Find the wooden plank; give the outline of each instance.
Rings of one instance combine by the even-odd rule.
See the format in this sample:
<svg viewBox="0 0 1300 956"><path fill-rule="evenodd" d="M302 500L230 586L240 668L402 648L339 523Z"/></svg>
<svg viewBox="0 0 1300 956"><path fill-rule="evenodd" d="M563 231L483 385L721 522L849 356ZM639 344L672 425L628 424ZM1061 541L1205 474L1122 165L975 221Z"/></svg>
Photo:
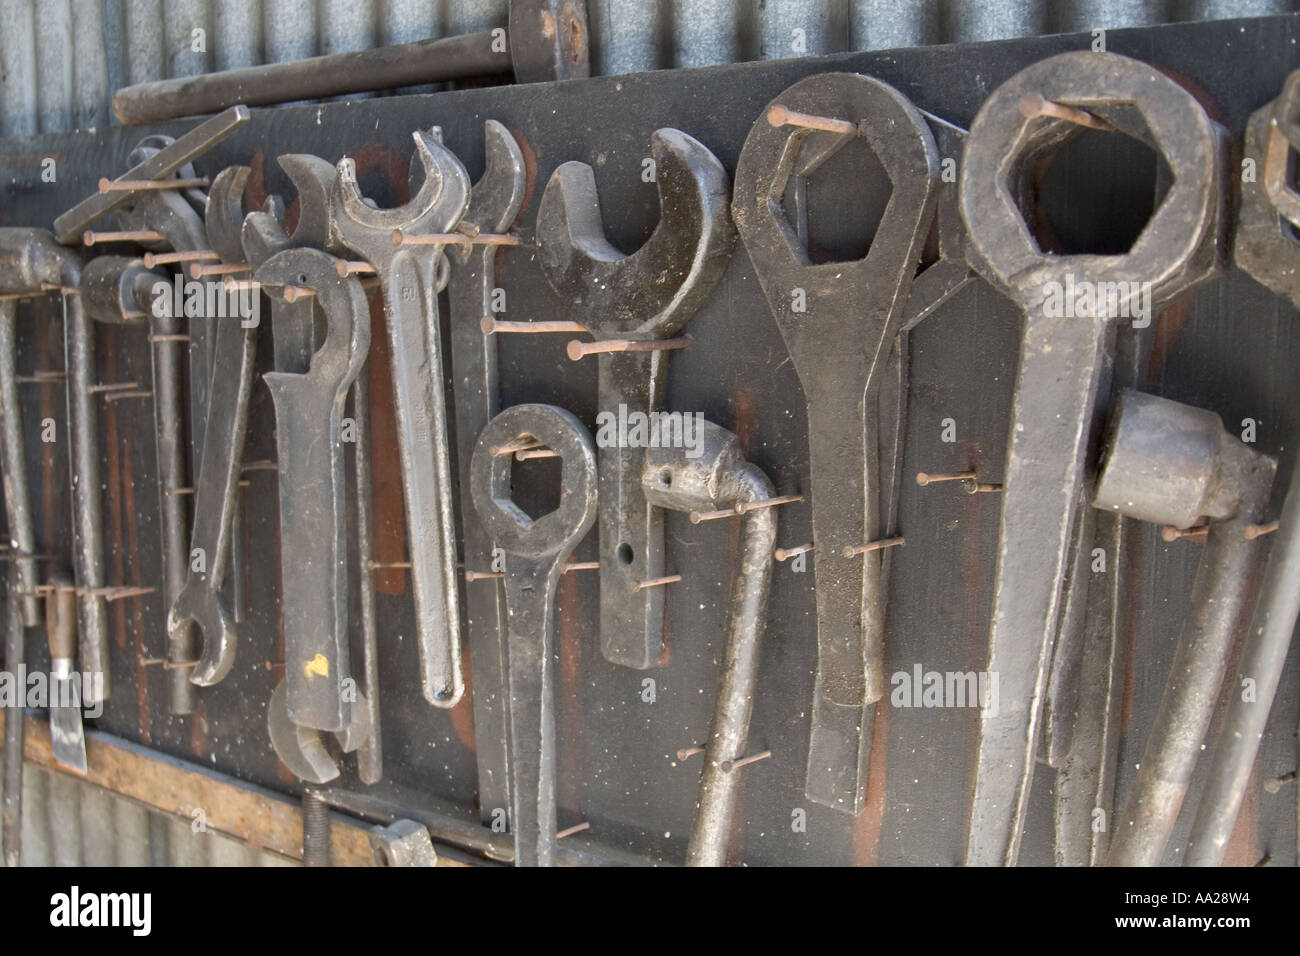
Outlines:
<svg viewBox="0 0 1300 956"><path fill-rule="evenodd" d="M100 732L86 731L87 773L83 780L162 812L193 822L200 810L204 826L254 847L301 861L301 814L298 804L285 796ZM366 831L368 826L337 812L332 816L331 837L332 862L337 866L374 866ZM51 755L48 722L29 715L25 726L25 760L44 769L76 776L55 763ZM440 858L439 866L465 865ZM0 730L2 734L5 713L0 710Z"/></svg>

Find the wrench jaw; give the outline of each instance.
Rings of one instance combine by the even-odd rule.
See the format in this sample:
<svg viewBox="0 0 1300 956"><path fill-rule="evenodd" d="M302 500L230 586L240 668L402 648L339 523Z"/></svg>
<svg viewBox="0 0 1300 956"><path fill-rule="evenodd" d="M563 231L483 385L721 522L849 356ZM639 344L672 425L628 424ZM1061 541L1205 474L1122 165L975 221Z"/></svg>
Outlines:
<svg viewBox="0 0 1300 956"><path fill-rule="evenodd" d="M264 375L276 412L277 469L280 486L282 555L295 562L282 573L288 714L294 724L339 733L353 721L353 696L346 691L351 677L347 613L346 493L340 428L347 393L365 360L369 345L369 311L358 279L338 276L335 257L314 249L290 249L275 256L256 271L255 279L268 287L300 286L313 289L328 322L325 339L306 373L271 372Z"/></svg>
<svg viewBox="0 0 1300 956"><path fill-rule="evenodd" d="M515 841L516 866L554 866L556 835L555 755L553 684L553 604L564 562L594 524L597 511L596 449L584 425L567 410L545 405L520 405L504 410L487 425L479 437L470 466L472 496L476 510L491 537L503 549L508 630L507 636L510 701L511 830ZM493 454L496 447L528 434L557 452L561 461L561 494L558 508L534 521L511 501L510 456Z"/></svg>
<svg viewBox="0 0 1300 956"><path fill-rule="evenodd" d="M1046 307L1050 295L1070 281L1077 287L1128 290L1154 308L1220 273L1226 244L1226 137L1191 95L1151 66L1116 55L1074 52L1039 61L1010 79L987 99L973 122L963 157L960 202L973 267L1022 307L1025 318L1002 498L1002 519L987 667L998 677L1002 707L983 716L966 856L968 865L1015 864L1028 801L1054 649L1063 616L1063 589L1097 427L1096 410L1114 352L1115 326L1130 310L1130 300L1113 310L1098 296L1071 306L1065 319ZM1037 96L1069 105L1078 104L1161 152L1174 177L1168 193L1128 253L1120 255L1053 255L1043 252L1028 230L1021 200L1026 165L1074 132L1065 121L1024 115L1020 103Z"/></svg>
<svg viewBox="0 0 1300 956"><path fill-rule="evenodd" d="M729 262L736 236L728 211L729 179L720 162L702 143L677 129L662 128L650 140L661 210L660 220L650 238L635 252L625 257L606 240L593 170L586 163L567 162L554 171L540 201L536 229L540 260L548 281L562 300L581 315L582 323L596 339L651 340L675 336L709 297ZM600 628L603 657L614 663L639 670L657 666L663 655L663 591L655 588L636 590L638 582L662 576L664 563L663 515L646 501L639 482L645 456L637 449L602 447L600 453ZM625 411L653 415L663 408L669 359L666 352L604 353L598 357L598 401L600 409L620 417Z"/></svg>
<svg viewBox="0 0 1300 956"><path fill-rule="evenodd" d="M442 381L443 360L435 273L443 254L441 245L394 245L395 235L447 234L462 220L470 200L470 180L461 162L440 142L440 129L412 134L425 178L415 198L398 208L376 209L364 204L351 163L341 159L331 198L331 229L344 245L366 259L379 273L389 338L400 457L423 692L428 703L443 709L454 707L464 694L460 644L459 587L446 404Z"/></svg>
<svg viewBox="0 0 1300 956"><path fill-rule="evenodd" d="M238 632L228 602L219 590L214 589L208 576L192 573L169 611L167 623L168 633L175 639L192 625L196 625L202 637L202 650L189 676L191 683L201 687L210 687L225 679L229 674L235 661L238 644Z"/></svg>
<svg viewBox="0 0 1300 956"><path fill-rule="evenodd" d="M268 704L267 713L268 734L277 757L296 776L305 783L325 784L340 776L341 768L329 751L320 730L294 722L289 712L287 679L278 684ZM369 710L364 697L358 694L352 713L354 719L336 736L344 753L351 753L366 743L370 731L368 717Z"/></svg>
<svg viewBox="0 0 1300 956"><path fill-rule="evenodd" d="M503 234L513 225L524 202L527 181L525 160L519 144L502 123L491 119L484 122L485 171L471 189L470 199L462 221L467 229L475 232L488 231ZM489 247L477 250L469 246L459 246L452 251L453 262L463 264L476 254L495 256L495 250Z"/></svg>
<svg viewBox="0 0 1300 956"><path fill-rule="evenodd" d="M209 188L205 213L205 225L209 247L219 255L222 262L229 264L242 264L247 262L241 240L241 235L244 219L243 194L251 169L246 166L229 166L220 171L212 182Z"/></svg>
<svg viewBox="0 0 1300 956"><path fill-rule="evenodd" d="M771 102L750 131L737 164L733 217L804 389L808 424L819 649L804 794L816 804L856 815L864 808L875 702L885 694L885 564L879 551L848 556L844 550L889 535L896 507L881 491L896 487L894 458L881 465L877 429L896 435L901 427L901 403L893 404L894 427L880 426L876 399L891 351L909 313L909 294L938 199L939 159L932 132L921 114L895 89L873 78L852 74L821 74L793 84ZM856 261L814 264L783 209L782 198L793 178L808 174L848 141L846 137L769 123L768 112L773 106L853 121L884 169L892 187L880 225L865 255ZM806 294L807 312L794 311L792 295L799 288Z"/></svg>
<svg viewBox="0 0 1300 956"><path fill-rule="evenodd" d="M284 228L285 203L278 197L269 197L264 209L247 213L240 229L240 245L244 260L257 269L276 254L290 248L303 247L317 248L333 253L340 251L336 236L332 233L329 220L330 200L337 174L334 166L321 158L310 154L284 154L277 161L297 191L300 217L291 237Z"/></svg>

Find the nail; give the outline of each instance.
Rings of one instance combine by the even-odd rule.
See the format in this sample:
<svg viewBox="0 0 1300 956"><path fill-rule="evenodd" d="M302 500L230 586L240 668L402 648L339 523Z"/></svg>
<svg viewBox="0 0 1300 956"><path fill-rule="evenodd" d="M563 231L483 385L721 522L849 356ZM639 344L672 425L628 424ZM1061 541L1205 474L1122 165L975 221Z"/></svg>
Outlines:
<svg viewBox="0 0 1300 956"><path fill-rule="evenodd" d="M412 566L410 562L386 562L368 561L368 567L373 570L388 569L408 569Z"/></svg>
<svg viewBox="0 0 1300 956"><path fill-rule="evenodd" d="M971 480L977 477L975 470L957 473L931 474L923 472L916 473L916 484L923 487L930 484L958 480Z"/></svg>
<svg viewBox="0 0 1300 956"><path fill-rule="evenodd" d="M242 472L259 471L278 471L278 467L275 461L267 460L254 460L243 463Z"/></svg>
<svg viewBox="0 0 1300 956"><path fill-rule="evenodd" d="M226 275L222 281L223 289L228 292L243 291L259 291L262 285L256 280L238 280Z"/></svg>
<svg viewBox="0 0 1300 956"><path fill-rule="evenodd" d="M1279 792L1285 784L1295 781L1297 777L1296 771L1290 771L1278 777L1272 778L1266 781L1263 788L1270 794L1275 794Z"/></svg>
<svg viewBox="0 0 1300 956"><path fill-rule="evenodd" d="M540 448L544 447L543 443L530 437L526 438L521 437L511 442L492 448L491 452L493 456L498 456L514 454L521 451Z"/></svg>
<svg viewBox="0 0 1300 956"><path fill-rule="evenodd" d="M559 840L583 831L590 829L590 822L583 822L557 832L556 839Z"/></svg>
<svg viewBox="0 0 1300 956"><path fill-rule="evenodd" d="M116 383L91 385L87 389L88 394L126 390L139 389L139 384L135 382L126 382L124 383Z"/></svg>
<svg viewBox="0 0 1300 956"><path fill-rule="evenodd" d="M167 494L179 496L193 494L195 489L191 486L184 486L175 488L169 490Z"/></svg>
<svg viewBox="0 0 1300 956"><path fill-rule="evenodd" d="M1200 540L1204 540L1208 532L1208 528L1204 526L1188 529L1179 529L1172 526L1164 526L1161 531L1161 536L1164 541L1171 542L1184 538L1190 538Z"/></svg>
<svg viewBox="0 0 1300 956"><path fill-rule="evenodd" d="M96 232L92 230L86 230L82 236L83 244L89 246L104 242L159 242L165 240L165 236L159 232L148 230L136 230Z"/></svg>
<svg viewBox="0 0 1300 956"><path fill-rule="evenodd" d="M572 571L591 570L598 570L600 566L599 562L571 562L565 566L562 573L567 573Z"/></svg>
<svg viewBox="0 0 1300 956"><path fill-rule="evenodd" d="M725 518L733 518L739 516L739 512L733 506L733 508L707 512L698 512L692 511L690 514L690 520L692 524L697 524L703 521L715 520Z"/></svg>
<svg viewBox="0 0 1300 956"><path fill-rule="evenodd" d="M190 278L197 279L211 275L229 275L247 273L253 271L250 264L231 264L219 263L211 265L206 265L199 263L191 263L189 270Z"/></svg>
<svg viewBox="0 0 1300 956"><path fill-rule="evenodd" d="M147 340L152 343L175 342L189 342L189 334L179 333L174 334L150 335Z"/></svg>
<svg viewBox="0 0 1300 956"><path fill-rule="evenodd" d="M780 105L772 105L766 115L770 126L777 127L787 125L848 135L856 135L859 131L857 124L848 121L799 112Z"/></svg>
<svg viewBox="0 0 1300 956"><path fill-rule="evenodd" d="M847 558L862 554L905 544L905 539L902 535L894 538L878 540L855 546L846 546L843 550L843 556Z"/></svg>
<svg viewBox="0 0 1300 956"><path fill-rule="evenodd" d="M471 241L467 236L458 233L440 234L405 235L401 229L394 229L391 235L391 241L394 246L416 245L432 245L439 246L452 244L459 245L469 245Z"/></svg>
<svg viewBox="0 0 1300 956"><path fill-rule="evenodd" d="M667 585L673 583L677 583L682 580L682 576L679 574L653 579L643 580L632 585L633 592L638 592L643 589Z"/></svg>
<svg viewBox="0 0 1300 956"><path fill-rule="evenodd" d="M690 757L704 752L705 748L698 746L694 746L689 748L679 749L676 754L678 760L684 760Z"/></svg>
<svg viewBox="0 0 1300 956"><path fill-rule="evenodd" d="M534 459L554 458L559 457L559 453L552 449L548 448L541 448L537 449L522 450L515 453L515 457L517 461L524 461Z"/></svg>
<svg viewBox="0 0 1300 956"><path fill-rule="evenodd" d="M336 265L336 269L338 274L342 279L354 274L371 274L377 271L374 266L367 262L361 261L348 261L340 260Z"/></svg>
<svg viewBox="0 0 1300 956"><path fill-rule="evenodd" d="M311 289L293 286L285 286L283 292L284 300L288 303L292 303L296 301L300 298L306 298L315 295L315 291Z"/></svg>
<svg viewBox="0 0 1300 956"><path fill-rule="evenodd" d="M981 483L971 479L967 479L963 485L963 489L967 494L988 493L998 493L1002 492L1003 488L1002 484L988 483Z"/></svg>
<svg viewBox="0 0 1300 956"><path fill-rule="evenodd" d="M152 397L153 393L151 390L142 390L111 392L105 395L104 402L113 402L124 399Z"/></svg>
<svg viewBox="0 0 1300 956"><path fill-rule="evenodd" d="M754 755L734 761L724 761L719 765L724 772L731 772L739 769L745 766L771 757L772 753L769 749Z"/></svg>
<svg viewBox="0 0 1300 956"><path fill-rule="evenodd" d="M783 562L791 557L810 552L814 550L814 543L810 543L790 548L776 548L774 551L774 559L779 562Z"/></svg>
<svg viewBox="0 0 1300 956"><path fill-rule="evenodd" d="M659 351L682 349L688 347L693 341L688 335L677 338L647 341L635 340L609 340L587 343L575 340L570 341L566 347L566 353L571 360L578 361L586 355L599 353L620 352Z"/></svg>
<svg viewBox="0 0 1300 956"><path fill-rule="evenodd" d="M508 333L572 333L585 334L588 330L579 323L568 321L539 321L535 322L521 321L498 321L489 316L485 316L481 319L480 326L483 334Z"/></svg>
<svg viewBox="0 0 1300 956"><path fill-rule="evenodd" d="M466 581L471 582L479 580L498 579L504 578L504 573L500 572L482 572L470 570L465 570L464 575Z"/></svg>
<svg viewBox="0 0 1300 956"><path fill-rule="evenodd" d="M106 178L100 178L98 185L98 190L101 194L118 191L164 190L206 188L211 184L208 178L144 180L110 180Z"/></svg>
<svg viewBox="0 0 1300 956"><path fill-rule="evenodd" d="M60 371L38 371L29 376L19 376L16 380L21 384L28 384L32 383L45 384L58 382L66 380L66 372Z"/></svg>
<svg viewBox="0 0 1300 956"><path fill-rule="evenodd" d="M192 251L181 251L156 254L147 252L143 258L145 266L151 269L159 265L184 262L212 260L219 260L220 256L214 250L194 250Z"/></svg>
<svg viewBox="0 0 1300 956"><path fill-rule="evenodd" d="M1085 110L1063 104L1047 99L1040 94L1033 94L1022 97L1019 103L1020 112L1025 118L1048 117L1062 120L1086 127L1106 131L1112 131L1116 128L1108 122Z"/></svg>
<svg viewBox="0 0 1300 956"><path fill-rule="evenodd" d="M153 587L111 586L95 588L76 588L76 594L87 596L103 597L107 603L126 598L146 595L154 593L157 589Z"/></svg>
<svg viewBox="0 0 1300 956"><path fill-rule="evenodd" d="M1245 536L1247 540L1253 540L1261 536L1266 535L1278 530L1279 523L1277 520L1262 524L1250 524L1245 527Z"/></svg>
<svg viewBox="0 0 1300 956"><path fill-rule="evenodd" d="M737 514L745 514L751 511L802 501L804 496L800 493L795 494L746 502L737 502L734 509Z"/></svg>

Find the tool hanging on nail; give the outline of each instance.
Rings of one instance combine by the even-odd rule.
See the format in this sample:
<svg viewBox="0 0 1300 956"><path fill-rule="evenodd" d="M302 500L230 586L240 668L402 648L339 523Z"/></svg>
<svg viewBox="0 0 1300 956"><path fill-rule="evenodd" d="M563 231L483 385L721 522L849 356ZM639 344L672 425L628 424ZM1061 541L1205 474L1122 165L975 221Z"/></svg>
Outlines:
<svg viewBox="0 0 1300 956"><path fill-rule="evenodd" d="M893 484L899 408L887 409L878 396L894 342L908 314L909 295L934 211L940 164L932 133L919 112L895 89L877 80L856 74L822 74L797 82L771 102L749 132L737 166L733 217L802 384L808 418L818 652L805 794L816 803L853 814L863 810L875 703L887 688L884 662L886 569L882 550L862 546L896 537L881 519L894 511L880 492ZM893 189L867 254L856 261L814 264L790 217L802 218L801 208L785 209L781 201L791 183L805 179L853 139L863 138L884 168ZM886 443L887 467L881 467L881 440Z"/></svg>
<svg viewBox="0 0 1300 956"><path fill-rule="evenodd" d="M741 794L740 770L750 762L744 760L757 679L779 508L763 507L746 510L740 537L741 548L719 668L719 684L705 755L698 801L687 852L688 866L724 866ZM696 448L648 448L641 478L646 500L657 507L673 511L720 510L723 503L733 503L733 514L741 505L773 498L772 483L762 471L744 459L735 435L706 420Z"/></svg>
<svg viewBox="0 0 1300 956"><path fill-rule="evenodd" d="M1026 68L999 87L982 106L971 127L962 164L960 199L974 266L1022 308L1025 318L1005 473L998 566L986 669L999 675L1002 706L997 714L983 717L965 861L983 866L1016 863L1041 727L1046 684L1062 613L1062 587L1086 492L1085 470L1099 392L1113 353L1114 325L1130 312L1127 303L1074 301L1060 313L1044 306L1053 288L1091 288L1103 280L1109 288L1147 290L1157 306L1218 272L1225 246L1225 135L1192 96L1152 66L1112 54L1073 52L1052 57ZM1026 196L1026 172L1079 132L1080 126L1054 112L1024 114L1022 99L1038 94L1053 103L1086 102L1089 113L1161 151L1173 174L1172 186L1133 247L1123 255L1047 254L1032 237L1018 198Z"/></svg>
<svg viewBox="0 0 1300 956"><path fill-rule="evenodd" d="M711 294L727 266L736 236L728 212L729 181L723 166L704 145L679 130L658 129L650 139L662 216L650 238L633 254L625 256L606 241L593 169L582 162L567 162L553 172L538 206L536 236L543 273L567 310L597 340L596 344L570 343L570 359L599 352L598 408L618 414L628 411L653 417L665 403L669 350L687 343L673 338ZM619 446L600 448L600 630L602 655L613 663L644 670L657 665L663 654L663 589L633 589L637 582L664 577L662 513L645 500L640 481L644 450Z"/></svg>

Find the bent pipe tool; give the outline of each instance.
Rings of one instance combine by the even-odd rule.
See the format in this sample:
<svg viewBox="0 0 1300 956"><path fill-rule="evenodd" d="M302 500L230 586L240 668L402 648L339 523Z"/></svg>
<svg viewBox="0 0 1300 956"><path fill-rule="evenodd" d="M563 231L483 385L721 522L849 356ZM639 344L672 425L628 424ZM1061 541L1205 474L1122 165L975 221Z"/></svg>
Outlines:
<svg viewBox="0 0 1300 956"><path fill-rule="evenodd" d="M1047 307L1051 291L1072 279L1077 289L1092 288L1099 280L1149 292L1158 307L1219 271L1225 242L1225 135L1191 95L1152 66L1114 54L1073 52L1045 59L1016 74L988 97L972 124L961 168L960 201L974 267L1020 306L1025 317L1010 429L987 669L999 675L1001 706L996 714L983 714L966 852L968 865L1013 865L1017 858L1034 767L1053 646L1061 623L1063 586L1084 491L1089 448L1094 441L1097 398L1112 358L1115 325L1129 310L1081 298L1059 314ZM1118 255L1051 255L1042 250L1025 225L1032 212L1031 173L1036 164L1080 131L1079 125L1022 108L1039 97L1086 110L1162 154L1174 175L1170 190L1129 252Z"/></svg>
<svg viewBox="0 0 1300 956"><path fill-rule="evenodd" d="M256 269L256 281L275 290L295 286L313 290L326 319L326 334L306 373L272 371L263 376L272 397L276 415L277 475L279 481L285 678L276 690L268 710L268 730L280 759L304 781L321 784L338 775L338 768L325 752L317 731L335 732L347 753L364 743L369 731L365 700L347 690L351 677L349 640L346 494L341 425L347 394L367 355L369 344L369 310L358 279L337 274L338 258L317 250L292 248L276 255Z"/></svg>
<svg viewBox="0 0 1300 956"><path fill-rule="evenodd" d="M1159 865L1173 829L1215 708L1232 648L1251 611L1248 601L1262 558L1264 544L1246 534L1268 503L1277 463L1226 431L1216 413L1131 390L1122 393L1109 425L1093 506L1137 519L1185 529L1208 519L1209 529L1192 589L1191 609L1170 668L1168 681L1122 815L1118 818L1105 864L1113 866Z"/></svg>
<svg viewBox="0 0 1300 956"><path fill-rule="evenodd" d="M147 311L152 351L155 424L162 539L163 599L169 609L184 587L188 567L189 521L187 501L173 490L190 485L186 475L199 474L199 461L188 461L182 354L188 349L190 360L190 439L203 430L210 378L207 368L207 323L211 320L200 311L187 319L188 346L180 340L182 315L175 313L171 290L159 298L150 295ZM125 228L157 231L166 238L153 248L187 252L208 248L208 236L202 219L185 196L173 191L144 191L117 217ZM169 710L175 715L192 713L198 696L191 677L196 654L193 630L186 621L175 630L169 628L167 645Z"/></svg>
<svg viewBox="0 0 1300 956"><path fill-rule="evenodd" d="M1299 469L1293 471L1265 570L1258 601L1238 666L1238 675L1255 679L1255 698L1248 700L1233 693L1218 736L1206 784L1195 816L1184 864L1190 866L1220 865L1246 793L1300 613L1300 479ZM1263 176L1243 184L1233 251L1236 265L1271 291L1300 309L1300 255L1291 230L1300 227L1300 198L1289 176L1290 158L1300 146L1300 70L1289 74L1278 98L1251 115L1245 135L1245 152Z"/></svg>
<svg viewBox="0 0 1300 956"><path fill-rule="evenodd" d="M353 164L344 157L331 196L330 216L332 234L377 269L380 280L389 337L399 449L423 693L428 702L440 708L454 707L464 692L460 645L460 616L453 500L436 274L443 251L440 245L401 244L401 237L449 233L461 221L470 199L470 182L461 162L441 143L441 131L437 129L412 134L424 177L418 193L404 206L382 210L366 206L357 184Z"/></svg>
<svg viewBox="0 0 1300 956"><path fill-rule="evenodd" d="M935 206L939 161L932 133L919 112L895 89L877 80L856 74L821 74L795 83L771 102L749 132L737 165L733 217L804 389L808 424L816 587L818 657L805 793L820 805L856 815L864 806L874 704L887 688L884 661L885 585L880 551L854 553L852 549L885 536L881 500L882 468L879 458L880 433L898 435L897 421L880 427L878 393L907 308L910 291ZM878 230L864 259L814 264L781 205L790 181L807 176L855 136L865 138L894 185ZM774 125L768 118L784 110L828 116L854 124L853 134ZM807 311L795 311L795 289L805 290ZM885 402L888 416L897 417L899 402Z"/></svg>
<svg viewBox="0 0 1300 956"><path fill-rule="evenodd" d="M728 211L729 181L724 167L704 145L679 130L663 127L650 138L662 216L651 236L637 251L626 257L606 240L593 170L586 164L572 161L558 166L548 182L537 209L536 236L543 273L571 315L596 339L650 341L676 336L711 293L727 266L736 237ZM600 519L599 523L600 629L602 655L613 663L639 669L655 667L663 656L663 588L635 588L640 581L663 576L663 516L645 499L641 488L642 450L619 447L599 449ZM598 356L598 408L618 413L620 408L652 415L664 407L670 351L605 352Z"/></svg>
<svg viewBox="0 0 1300 956"><path fill-rule="evenodd" d="M744 757L757 679L760 648L765 624L777 523L776 508L760 508L745 513L740 534L741 555L734 584L721 662L718 693L712 720L696 811L687 850L688 866L724 866L728 844L741 793L741 768L734 765ZM702 451L694 458L682 449L650 448L646 453L641 482L648 502L661 509L679 511L712 511L743 502L760 501L774 496L773 485L764 473L744 459L735 435L712 423L703 422Z"/></svg>
<svg viewBox="0 0 1300 956"><path fill-rule="evenodd" d="M483 332L482 319L493 314L492 297L497 284L496 261L499 249L491 245L459 246L447 253L451 351L460 507L463 531L463 558L467 570L490 568L493 543L473 506L470 463L479 434L499 410L497 337ZM480 814L486 823L497 808L510 812L506 639L507 623L503 585L493 577L467 583L465 602L465 633L474 679L473 703ZM525 160L518 144L502 124L490 119L484 123L485 166L483 175L473 186L463 224L470 232L505 233L513 224L523 204L526 186Z"/></svg>
<svg viewBox="0 0 1300 956"><path fill-rule="evenodd" d="M37 595L38 573L35 555L35 538L17 374L17 299L5 298L0 301L0 453L3 457L3 489L10 548L14 548L16 576L14 583L18 592L23 627L39 627L43 619ZM59 284L66 270L74 267L69 253L57 245L48 231L34 228L0 227L0 294L11 296L23 294L45 295L44 286Z"/></svg>
<svg viewBox="0 0 1300 956"><path fill-rule="evenodd" d="M255 327L238 315L206 318L218 324L211 337L215 365L209 388L203 450L194 495L194 521L188 565L189 570L182 587L170 604L167 625L171 636L195 623L202 636L202 649L188 678L192 685L211 686L225 677L233 666L237 641L234 614L222 588L231 553L231 538L251 395L256 347ZM241 198L249 167L227 167L212 182L206 210L206 230L209 244L226 263L244 263L240 236L243 218Z"/></svg>
<svg viewBox="0 0 1300 956"><path fill-rule="evenodd" d="M470 463L474 505L491 538L503 549L507 614L512 804L509 825L515 840L515 866L554 866L556 855L556 816L553 630L555 594L565 562L597 519L597 453L587 428L567 410L547 405L518 405L497 414L480 435ZM498 447L528 435L558 453L562 465L559 508L533 521L511 499L511 456L493 453Z"/></svg>

